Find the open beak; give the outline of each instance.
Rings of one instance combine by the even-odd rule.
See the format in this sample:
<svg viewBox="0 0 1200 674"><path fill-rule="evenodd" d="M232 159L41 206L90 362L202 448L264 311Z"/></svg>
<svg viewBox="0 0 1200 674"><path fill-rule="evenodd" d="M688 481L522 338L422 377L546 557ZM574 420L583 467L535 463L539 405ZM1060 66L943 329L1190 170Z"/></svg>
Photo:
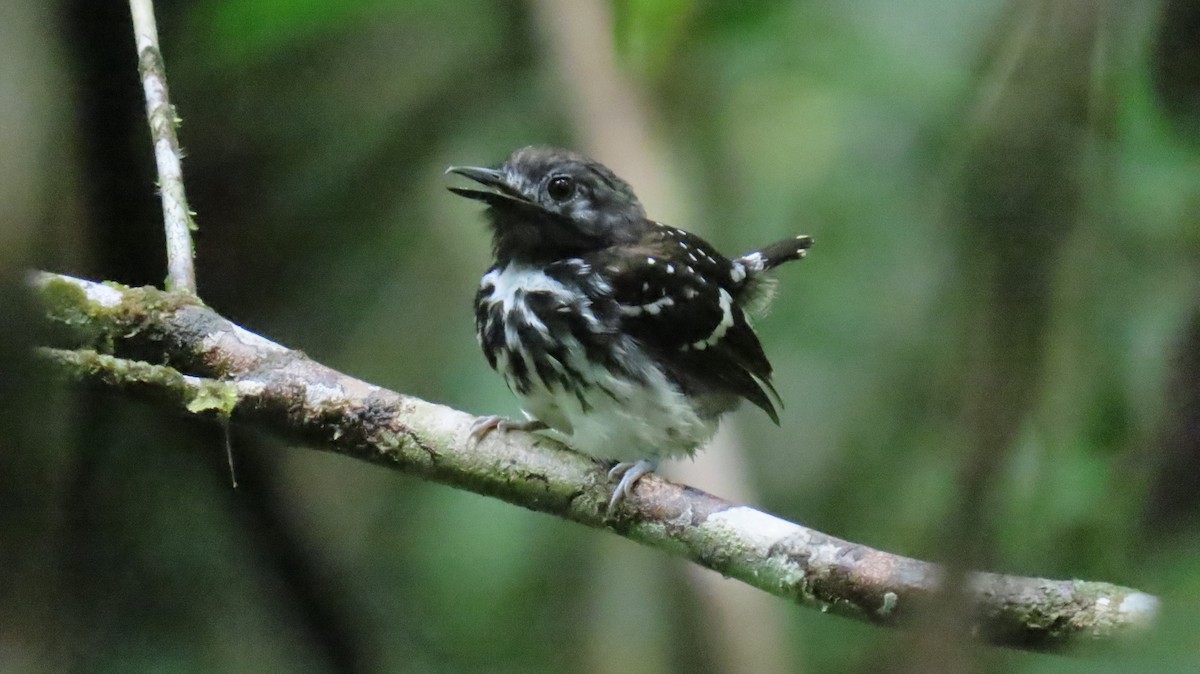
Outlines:
<svg viewBox="0 0 1200 674"><path fill-rule="evenodd" d="M481 201L493 206L508 203L516 202L527 204L528 200L505 181L503 172L495 169L476 167L450 167L444 172L448 174L453 173L463 176L491 189L489 191L452 187L447 188L452 192L464 197Z"/></svg>

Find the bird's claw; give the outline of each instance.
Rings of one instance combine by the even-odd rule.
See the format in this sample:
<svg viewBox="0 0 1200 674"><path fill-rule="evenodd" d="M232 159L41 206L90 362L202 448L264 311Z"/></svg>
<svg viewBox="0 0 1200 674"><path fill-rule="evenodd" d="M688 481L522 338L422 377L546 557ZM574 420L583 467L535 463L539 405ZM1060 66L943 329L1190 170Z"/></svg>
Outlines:
<svg viewBox="0 0 1200 674"><path fill-rule="evenodd" d="M654 472L657 467L657 462L649 460L640 460L636 462L620 462L613 466L607 473L610 478L620 477L620 481L614 490L608 505L609 512L613 510L621 501L629 497L633 488L639 480L647 474Z"/></svg>
<svg viewBox="0 0 1200 674"><path fill-rule="evenodd" d="M468 437L471 442L477 442L492 431L506 432L512 430L532 432L549 428L546 424L536 420L516 421L497 415L489 415L477 419L472 423Z"/></svg>

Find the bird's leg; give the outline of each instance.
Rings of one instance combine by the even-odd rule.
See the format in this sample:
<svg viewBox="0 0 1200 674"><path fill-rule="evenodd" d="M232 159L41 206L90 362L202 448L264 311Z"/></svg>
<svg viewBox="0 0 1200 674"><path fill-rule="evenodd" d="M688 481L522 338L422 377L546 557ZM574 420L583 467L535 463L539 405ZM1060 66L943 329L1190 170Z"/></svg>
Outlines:
<svg viewBox="0 0 1200 674"><path fill-rule="evenodd" d="M610 478L620 477L620 481L613 492L608 507L609 511L630 495L635 484L644 476L655 471L657 467L657 460L640 460L636 462L620 462L613 466L607 473Z"/></svg>
<svg viewBox="0 0 1200 674"><path fill-rule="evenodd" d="M469 436L470 442L477 442L493 430L503 432L514 430L531 432L549 428L546 424L537 420L516 421L497 415L491 415L478 418L472 425Z"/></svg>

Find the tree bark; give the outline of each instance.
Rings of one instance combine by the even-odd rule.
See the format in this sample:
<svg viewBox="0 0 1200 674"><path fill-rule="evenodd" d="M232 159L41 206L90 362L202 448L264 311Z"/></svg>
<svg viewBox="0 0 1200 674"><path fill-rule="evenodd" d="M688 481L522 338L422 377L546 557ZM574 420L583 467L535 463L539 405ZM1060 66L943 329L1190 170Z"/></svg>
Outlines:
<svg viewBox="0 0 1200 674"><path fill-rule="evenodd" d="M344 455L608 531L675 555L799 604L879 625L902 626L936 595L940 573L936 565L855 544L654 476L645 477L617 513L605 510L611 488L602 463L545 438L520 432L494 433L475 443L468 439L474 416L349 377L229 322L189 293L97 283L41 272L30 279L43 303L55 346L39 349L44 360L69 378L135 394L181 413L213 418L232 418L315 448ZM1113 637L1151 624L1159 601L1147 593L1106 583L972 573L967 583L974 608L971 633L991 643L1035 650L1055 649L1073 641Z"/></svg>

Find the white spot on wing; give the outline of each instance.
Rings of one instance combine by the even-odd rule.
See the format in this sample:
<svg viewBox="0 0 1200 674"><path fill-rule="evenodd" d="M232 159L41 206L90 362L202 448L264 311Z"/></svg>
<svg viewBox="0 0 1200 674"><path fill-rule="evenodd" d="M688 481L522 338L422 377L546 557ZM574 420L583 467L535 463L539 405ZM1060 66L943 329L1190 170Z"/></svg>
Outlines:
<svg viewBox="0 0 1200 674"><path fill-rule="evenodd" d="M663 308L673 306L675 302L673 298L669 296L665 296L646 304L633 306L621 305L620 309L623 314L629 316L637 316L644 312L653 315L658 315Z"/></svg>
<svg viewBox="0 0 1200 674"><path fill-rule="evenodd" d="M719 291L719 305L722 311L722 316L719 322L710 335L705 339L692 342L690 346L698 350L703 350L716 344L722 339L734 322L732 311L732 299L729 293L723 287Z"/></svg>

